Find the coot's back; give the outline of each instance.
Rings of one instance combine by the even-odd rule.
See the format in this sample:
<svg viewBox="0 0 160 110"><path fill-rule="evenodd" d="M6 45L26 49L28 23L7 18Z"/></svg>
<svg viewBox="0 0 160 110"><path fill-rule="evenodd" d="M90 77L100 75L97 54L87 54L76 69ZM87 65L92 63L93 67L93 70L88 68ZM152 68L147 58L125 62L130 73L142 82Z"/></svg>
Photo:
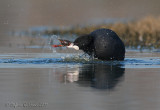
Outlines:
<svg viewBox="0 0 160 110"><path fill-rule="evenodd" d="M97 59L108 60L124 60L125 54L125 48L124 44L121 40L116 33L109 29L99 29L97 30L96 30L90 33L90 37L91 36L93 37L94 45L94 53L95 57L99 58Z"/></svg>

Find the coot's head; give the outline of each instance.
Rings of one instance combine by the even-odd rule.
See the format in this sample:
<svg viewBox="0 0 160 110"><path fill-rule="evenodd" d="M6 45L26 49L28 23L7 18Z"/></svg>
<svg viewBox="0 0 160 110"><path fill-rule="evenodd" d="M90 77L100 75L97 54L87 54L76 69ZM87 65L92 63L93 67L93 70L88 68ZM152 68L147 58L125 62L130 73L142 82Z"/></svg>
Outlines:
<svg viewBox="0 0 160 110"><path fill-rule="evenodd" d="M89 47L92 40L92 37L88 35L84 35L79 37L73 42L67 40L57 39L61 42L61 46L65 47L63 46L65 46L69 48L72 48L76 50L82 49L80 50L85 50Z"/></svg>

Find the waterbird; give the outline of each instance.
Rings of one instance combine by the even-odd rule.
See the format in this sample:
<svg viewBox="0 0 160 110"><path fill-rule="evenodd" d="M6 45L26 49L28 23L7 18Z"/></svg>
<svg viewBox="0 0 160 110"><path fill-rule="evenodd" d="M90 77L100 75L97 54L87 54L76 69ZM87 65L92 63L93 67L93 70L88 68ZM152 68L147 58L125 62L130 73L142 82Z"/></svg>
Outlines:
<svg viewBox="0 0 160 110"><path fill-rule="evenodd" d="M52 45L52 47L63 47L65 46L69 48L73 48L77 50L82 50L86 53L92 57L97 58L101 60L107 60L105 61L113 60L117 60L119 61L124 60L125 56L125 46L121 39L119 37L114 31L110 29L101 28L96 30L95 30L89 34L87 34L80 36L73 42L72 42L68 40L58 39L60 41L61 45Z"/></svg>

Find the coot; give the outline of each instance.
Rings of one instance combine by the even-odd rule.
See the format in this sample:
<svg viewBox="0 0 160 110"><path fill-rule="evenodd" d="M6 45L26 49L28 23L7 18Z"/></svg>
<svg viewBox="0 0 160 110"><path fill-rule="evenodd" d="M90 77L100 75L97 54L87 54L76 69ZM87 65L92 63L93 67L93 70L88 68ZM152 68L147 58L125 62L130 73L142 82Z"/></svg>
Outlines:
<svg viewBox="0 0 160 110"><path fill-rule="evenodd" d="M89 55L102 60L124 60L125 56L125 47L123 42L122 41L115 32L109 29L106 29L102 28L94 31L89 34L83 35L77 38L74 42L69 42L71 41L59 39L62 45L53 45L53 47L66 46L69 48L73 48L77 50L82 50Z"/></svg>

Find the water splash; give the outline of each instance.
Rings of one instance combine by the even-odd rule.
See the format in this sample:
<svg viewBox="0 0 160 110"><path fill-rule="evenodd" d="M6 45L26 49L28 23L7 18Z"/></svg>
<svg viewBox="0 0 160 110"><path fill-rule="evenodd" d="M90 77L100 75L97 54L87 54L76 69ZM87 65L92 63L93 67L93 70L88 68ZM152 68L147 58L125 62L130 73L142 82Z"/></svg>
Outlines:
<svg viewBox="0 0 160 110"><path fill-rule="evenodd" d="M48 42L49 45L55 44L54 43L57 43L58 40L57 40L59 37L58 35L53 35L50 37ZM57 40L57 41L56 41Z"/></svg>
<svg viewBox="0 0 160 110"><path fill-rule="evenodd" d="M58 43L58 38L60 37L56 35L52 35L49 39L48 37L48 45L50 45ZM54 54L56 51L56 49L50 46L50 51L51 49Z"/></svg>

